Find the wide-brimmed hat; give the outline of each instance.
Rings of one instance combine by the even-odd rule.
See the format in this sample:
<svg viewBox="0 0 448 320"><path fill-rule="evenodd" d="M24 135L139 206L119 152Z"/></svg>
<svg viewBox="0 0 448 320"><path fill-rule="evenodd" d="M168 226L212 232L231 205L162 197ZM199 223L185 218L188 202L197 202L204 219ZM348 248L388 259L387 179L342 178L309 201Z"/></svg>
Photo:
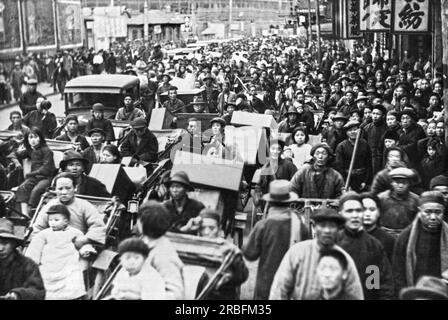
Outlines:
<svg viewBox="0 0 448 320"><path fill-rule="evenodd" d="M172 79L172 78L168 73L164 73L164 75L163 73L161 77L163 80L164 77L168 77L170 82Z"/></svg>
<svg viewBox="0 0 448 320"><path fill-rule="evenodd" d="M6 239L10 239L15 240L21 243L24 239L16 234L13 222L10 220L6 218L0 218L0 238Z"/></svg>
<svg viewBox="0 0 448 320"><path fill-rule="evenodd" d="M345 114L341 112L337 112L335 116L333 117L333 121L342 120L346 122L348 121L348 118L344 115Z"/></svg>
<svg viewBox="0 0 448 320"><path fill-rule="evenodd" d="M270 202L285 203L289 203L294 202L298 200L298 196L294 192L290 192L290 182L287 180L275 180L270 183L269 188L269 193L262 196L263 200Z"/></svg>
<svg viewBox="0 0 448 320"><path fill-rule="evenodd" d="M290 114L294 114L298 115L299 114L296 108L297 107L291 106L290 106L285 114L287 117Z"/></svg>
<svg viewBox="0 0 448 320"><path fill-rule="evenodd" d="M220 123L222 127L226 126L226 121L220 117L217 117L213 118L210 122L210 124L212 124L216 122L216 123Z"/></svg>
<svg viewBox="0 0 448 320"><path fill-rule="evenodd" d="M429 299L430 300L448 300L448 290L447 286L443 280L436 277L430 276L422 276L418 281L414 287L410 287L402 289L400 293L400 299L403 300Z"/></svg>
<svg viewBox="0 0 448 320"><path fill-rule="evenodd" d="M82 154L73 150L69 150L64 153L63 161L62 159L60 162L59 167L64 171L69 161L78 160L83 162L84 166L84 168L87 168L89 161L82 156Z"/></svg>
<svg viewBox="0 0 448 320"><path fill-rule="evenodd" d="M182 171L180 171L173 174L173 175L167 183L166 181L166 186L168 187L173 183L175 182L184 185L189 191L193 191L194 189L195 188L191 185L190 180L186 172Z"/></svg>
<svg viewBox="0 0 448 320"><path fill-rule="evenodd" d="M370 98L362 94L354 101L357 102L361 101L365 100L363 101L368 101L369 99Z"/></svg>
<svg viewBox="0 0 448 320"><path fill-rule="evenodd" d="M324 209L319 209L315 211L315 214L311 216L311 219L316 223L318 223L326 221L333 221L337 223L337 224L341 226L345 224L345 218L334 209L330 208L322 208Z"/></svg>

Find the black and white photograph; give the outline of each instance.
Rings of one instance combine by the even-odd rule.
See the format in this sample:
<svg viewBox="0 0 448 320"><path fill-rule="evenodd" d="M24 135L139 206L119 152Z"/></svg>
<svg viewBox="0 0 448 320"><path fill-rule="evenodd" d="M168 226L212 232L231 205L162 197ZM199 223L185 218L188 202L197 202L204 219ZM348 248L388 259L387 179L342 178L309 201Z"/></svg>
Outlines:
<svg viewBox="0 0 448 320"><path fill-rule="evenodd" d="M0 0L0 300L153 300L152 309L167 313L159 319L228 318L250 316L267 319L299 305L290 300L448 300L448 114L443 107L448 101L448 0Z"/></svg>

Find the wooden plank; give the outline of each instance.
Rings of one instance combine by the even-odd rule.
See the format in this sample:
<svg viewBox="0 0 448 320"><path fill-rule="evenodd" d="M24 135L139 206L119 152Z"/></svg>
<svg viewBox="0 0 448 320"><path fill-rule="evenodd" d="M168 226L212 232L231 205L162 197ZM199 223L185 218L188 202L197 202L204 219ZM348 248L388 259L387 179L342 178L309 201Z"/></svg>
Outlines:
<svg viewBox="0 0 448 320"><path fill-rule="evenodd" d="M232 116L231 124L249 126L253 126L258 128L262 128L277 129L278 125L272 115L258 114L246 112L239 111L235 111Z"/></svg>
<svg viewBox="0 0 448 320"><path fill-rule="evenodd" d="M237 162L215 158L208 157L197 154L180 151L177 151L175 156L171 173L171 176L177 172L181 171L185 171L193 184L197 184L203 186L209 186L215 189L222 189L234 191L238 192L242 176L244 164L241 162Z"/></svg>

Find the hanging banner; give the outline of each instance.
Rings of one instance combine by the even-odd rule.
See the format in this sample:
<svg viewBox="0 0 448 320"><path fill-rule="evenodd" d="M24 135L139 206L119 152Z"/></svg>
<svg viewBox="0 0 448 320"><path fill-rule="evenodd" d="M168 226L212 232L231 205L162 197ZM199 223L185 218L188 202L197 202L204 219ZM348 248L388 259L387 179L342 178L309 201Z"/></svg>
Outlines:
<svg viewBox="0 0 448 320"><path fill-rule="evenodd" d="M429 0L395 0L393 4L393 18L394 16L393 30L394 32L403 33L424 33L429 32L430 3Z"/></svg>
<svg viewBox="0 0 448 320"><path fill-rule="evenodd" d="M360 31L360 11L359 0L346 0L346 16L345 14L347 25L347 38L351 39L355 38L359 38L363 36L362 35Z"/></svg>
<svg viewBox="0 0 448 320"><path fill-rule="evenodd" d="M360 31L377 31L382 32L391 30L392 12L392 0L360 0L359 4L360 8Z"/></svg>
<svg viewBox="0 0 448 320"><path fill-rule="evenodd" d="M20 25L19 10L19 3L15 0L0 0L0 51L9 50L20 49L21 45Z"/></svg>
<svg viewBox="0 0 448 320"><path fill-rule="evenodd" d="M58 20L59 24L60 44L61 46L74 45L82 45L82 36L81 32L82 26L81 7L81 3L78 1L58 1L58 13L59 17Z"/></svg>
<svg viewBox="0 0 448 320"><path fill-rule="evenodd" d="M46 0L26 0L24 3L24 10L26 38L26 42L30 47L35 46L56 46L55 37L55 23L53 7L53 2Z"/></svg>

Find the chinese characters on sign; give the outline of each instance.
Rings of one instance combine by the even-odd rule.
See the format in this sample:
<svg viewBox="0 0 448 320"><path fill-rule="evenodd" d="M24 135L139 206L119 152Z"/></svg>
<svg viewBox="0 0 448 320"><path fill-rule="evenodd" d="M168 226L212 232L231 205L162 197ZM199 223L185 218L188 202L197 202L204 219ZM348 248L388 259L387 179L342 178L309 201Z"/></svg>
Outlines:
<svg viewBox="0 0 448 320"><path fill-rule="evenodd" d="M429 0L395 0L394 3L394 32L427 32L429 29Z"/></svg>
<svg viewBox="0 0 448 320"><path fill-rule="evenodd" d="M391 26L391 20L392 6L391 4L392 0L359 0L360 12L360 31L386 31L390 30Z"/></svg>
<svg viewBox="0 0 448 320"><path fill-rule="evenodd" d="M360 30L360 13L359 0L345 0L347 1L346 6L347 13L346 17L347 25L347 38L357 38L362 36Z"/></svg>

